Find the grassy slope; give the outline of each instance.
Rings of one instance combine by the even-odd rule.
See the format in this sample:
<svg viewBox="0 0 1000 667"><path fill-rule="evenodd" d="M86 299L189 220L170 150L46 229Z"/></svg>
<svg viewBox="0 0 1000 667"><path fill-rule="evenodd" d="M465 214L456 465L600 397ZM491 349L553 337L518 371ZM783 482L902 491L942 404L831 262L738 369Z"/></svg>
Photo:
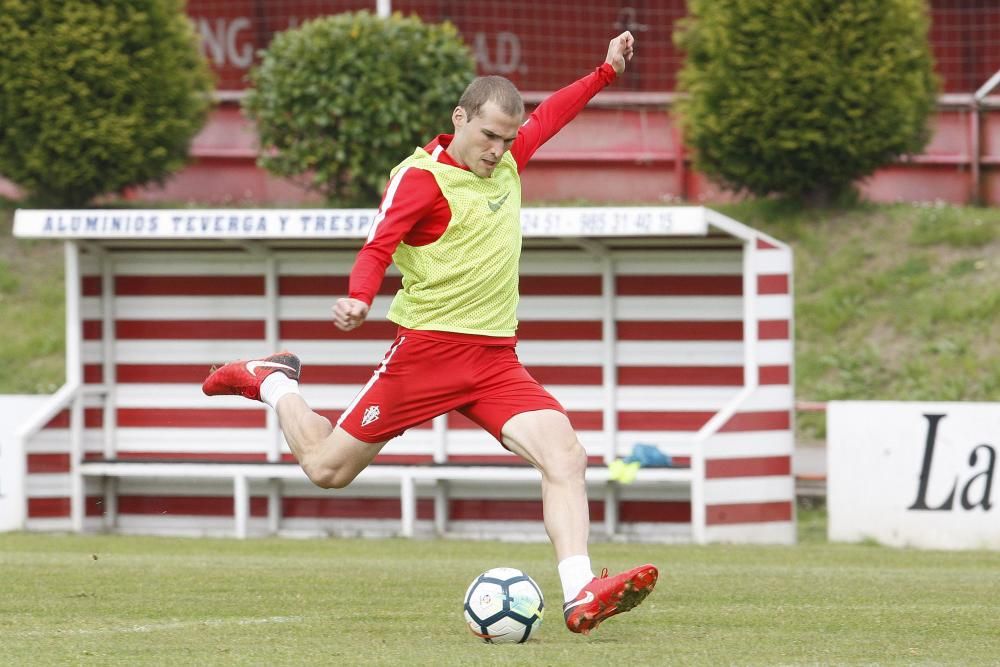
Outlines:
<svg viewBox="0 0 1000 667"><path fill-rule="evenodd" d="M749 202L716 208L792 244L796 255L795 274L797 367L797 395L803 399L995 400L1000 393L1000 343L995 330L1000 311L1000 210L922 205L863 205L845 210L806 211L768 202ZM5 368L26 368L29 372L0 374L0 393L52 392L63 380L62 252L59 243L14 241L10 235L11 209L0 206L0 318L5 336L0 356ZM803 428L819 430L818 424L805 417Z"/></svg>
<svg viewBox="0 0 1000 667"><path fill-rule="evenodd" d="M924 204L864 205L844 211L802 211L767 202L750 202L719 208L731 216L792 244L795 252L795 316L797 396L802 399L995 400L1000 393L1000 343L995 332L1000 313L1000 209L950 207ZM823 435L815 415L805 417L799 429Z"/></svg>
<svg viewBox="0 0 1000 667"><path fill-rule="evenodd" d="M0 337L0 369L0 394L35 393L52 393L63 383L65 375L64 364L64 305L62 244L57 242L16 240L11 236L13 211L0 197Z"/></svg>

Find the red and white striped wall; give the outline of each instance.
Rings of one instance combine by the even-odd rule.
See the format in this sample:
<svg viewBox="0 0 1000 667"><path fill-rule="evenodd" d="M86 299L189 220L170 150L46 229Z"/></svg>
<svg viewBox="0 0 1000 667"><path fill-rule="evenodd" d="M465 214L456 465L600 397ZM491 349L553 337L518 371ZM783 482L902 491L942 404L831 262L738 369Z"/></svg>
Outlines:
<svg viewBox="0 0 1000 667"><path fill-rule="evenodd" d="M653 444L693 468L691 485L621 485L612 499L597 494L590 505L596 534L612 512L619 532L633 539L794 542L791 252L784 244L700 207L705 233L562 234L526 232L522 271L518 354L529 370L563 402L595 466L629 454L636 443ZM75 459L276 461L291 459L269 409L237 397L204 397L199 388L211 365L288 348L303 359L302 391L314 409L334 420L377 366L396 331L385 315L400 278L389 274L365 326L349 335L336 330L329 317L332 302L347 292L347 276L365 230L353 238L141 238L67 235L68 330L71 334L68 376L80 385L51 403L38 426L26 435L26 529L43 530L100 526L107 489L75 473ZM205 534L228 531L233 519L232 488L225 483L167 478L117 482L118 529L125 531ZM400 519L399 487L365 486L330 492L288 482L281 495L282 530L301 533L375 533ZM448 507L453 529L470 535L512 531L543 537L538 485L497 485L451 483ZM519 462L463 416L451 414L414 429L386 446L379 460L394 463ZM268 489L251 487L250 523L263 532L267 523ZM417 521L433 523L432 488L418 488Z"/></svg>

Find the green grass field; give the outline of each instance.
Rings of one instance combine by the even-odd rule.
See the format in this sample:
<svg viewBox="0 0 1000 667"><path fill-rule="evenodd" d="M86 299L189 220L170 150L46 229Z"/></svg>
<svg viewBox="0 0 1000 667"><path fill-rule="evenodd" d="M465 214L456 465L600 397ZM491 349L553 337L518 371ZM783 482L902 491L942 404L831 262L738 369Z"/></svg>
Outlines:
<svg viewBox="0 0 1000 667"><path fill-rule="evenodd" d="M817 540L793 547L728 546L594 545L594 565L616 570L651 560L663 571L657 590L637 610L609 620L589 638L571 634L561 625L559 586L549 545L488 542L377 540L236 540L0 534L0 665L96 664L417 665L613 665L936 664L977 665L1000 664L1000 554L985 552L938 552L897 550L867 545L830 545ZM492 646L479 643L465 628L460 605L467 584L482 570L501 564L522 568L537 580L547 597L547 615L536 638L523 645Z"/></svg>

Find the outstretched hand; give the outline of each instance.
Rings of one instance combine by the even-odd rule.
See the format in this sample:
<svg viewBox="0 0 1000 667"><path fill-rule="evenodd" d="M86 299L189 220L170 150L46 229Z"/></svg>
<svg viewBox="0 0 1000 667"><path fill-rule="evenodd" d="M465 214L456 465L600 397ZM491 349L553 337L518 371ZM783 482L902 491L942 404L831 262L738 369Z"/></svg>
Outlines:
<svg viewBox="0 0 1000 667"><path fill-rule="evenodd" d="M614 71L619 75L625 71L626 65L631 59L634 53L634 46L635 40L631 32L626 31L610 41L607 57L605 62L613 67Z"/></svg>
<svg viewBox="0 0 1000 667"><path fill-rule="evenodd" d="M341 330L347 332L351 331L359 327L364 323L369 311L369 305L360 300L351 298L340 298L333 307L333 316L336 327Z"/></svg>

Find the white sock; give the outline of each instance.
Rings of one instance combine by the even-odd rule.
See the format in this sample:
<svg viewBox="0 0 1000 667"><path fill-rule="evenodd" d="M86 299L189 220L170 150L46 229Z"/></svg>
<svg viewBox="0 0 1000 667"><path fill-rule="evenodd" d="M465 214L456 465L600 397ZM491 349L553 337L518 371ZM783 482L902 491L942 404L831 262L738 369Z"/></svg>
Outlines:
<svg viewBox="0 0 1000 667"><path fill-rule="evenodd" d="M262 381L260 390L261 400L273 408L276 408L278 401L284 396L288 394L300 394L298 383L280 372L273 372Z"/></svg>
<svg viewBox="0 0 1000 667"><path fill-rule="evenodd" d="M592 568L590 559L588 555L575 555L562 560L558 565L558 570L563 588L564 602L568 602L574 599L586 584L595 578Z"/></svg>

